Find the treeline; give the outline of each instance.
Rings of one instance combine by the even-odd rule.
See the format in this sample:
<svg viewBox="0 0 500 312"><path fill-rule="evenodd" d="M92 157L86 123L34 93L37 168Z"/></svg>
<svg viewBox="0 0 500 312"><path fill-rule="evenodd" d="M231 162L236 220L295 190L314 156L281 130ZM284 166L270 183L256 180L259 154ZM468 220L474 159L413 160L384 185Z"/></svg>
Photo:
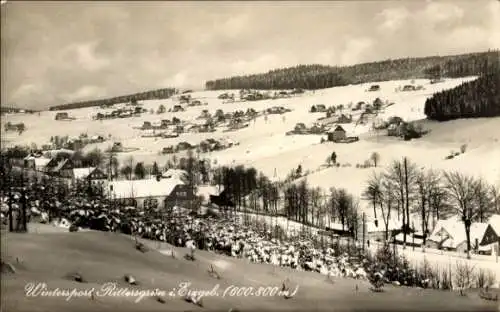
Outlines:
<svg viewBox="0 0 500 312"><path fill-rule="evenodd" d="M443 91L435 94L426 100L424 112L428 119L442 121L460 118L465 118L488 117L500 116L500 69L495 71L491 71L476 80L462 84L452 89Z"/></svg>
<svg viewBox="0 0 500 312"><path fill-rule="evenodd" d="M318 89L377 81L381 81L401 79L406 79L446 77L454 77L479 75L487 70L499 57L499 51L495 51L449 56L437 56L418 58L408 58L367 63L350 66L301 65L288 68L271 70L268 73L233 77L207 81L205 85L207 90L235 89L292 89L296 88L309 89Z"/></svg>
<svg viewBox="0 0 500 312"><path fill-rule="evenodd" d="M74 109L97 106L108 106L121 103L137 102L138 101L145 100L166 99L170 97L176 93L176 89L172 88L164 88L162 89L153 90L127 95L114 97L110 98L77 102L54 106L50 107L50 111L57 110L65 110Z"/></svg>
<svg viewBox="0 0 500 312"><path fill-rule="evenodd" d="M0 112L1 114L10 113L18 113L22 111L26 112L27 113L33 113L38 112L38 111L31 109L26 109L18 108L14 107L0 106Z"/></svg>

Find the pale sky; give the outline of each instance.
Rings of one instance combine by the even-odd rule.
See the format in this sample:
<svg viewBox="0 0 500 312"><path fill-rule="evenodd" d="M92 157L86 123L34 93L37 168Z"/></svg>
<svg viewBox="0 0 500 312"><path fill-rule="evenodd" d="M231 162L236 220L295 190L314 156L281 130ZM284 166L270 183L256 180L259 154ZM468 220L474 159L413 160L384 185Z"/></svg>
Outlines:
<svg viewBox="0 0 500 312"><path fill-rule="evenodd" d="M41 108L73 101L114 96L164 87L191 88L203 88L206 80L230 76L265 72L271 69L304 64L345 65L377 60L414 56L440 55L484 51L490 48L500 48L500 0L417 1L404 1L256 2L103 2L32 2L12 1L2 5L1 17L2 105L35 108Z"/></svg>

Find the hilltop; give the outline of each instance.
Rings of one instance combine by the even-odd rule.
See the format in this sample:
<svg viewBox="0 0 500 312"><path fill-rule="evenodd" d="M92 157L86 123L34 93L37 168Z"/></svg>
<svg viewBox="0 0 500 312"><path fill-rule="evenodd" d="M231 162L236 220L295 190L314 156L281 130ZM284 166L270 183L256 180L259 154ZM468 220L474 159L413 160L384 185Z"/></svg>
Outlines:
<svg viewBox="0 0 500 312"><path fill-rule="evenodd" d="M485 52L446 56L435 56L416 58L406 58L373 62L348 66L301 65L293 67L272 70L267 73L218 79L206 82L206 89L210 90L231 89L291 89L295 88L310 89L319 89L378 81L401 80L408 79L429 78L438 80L442 77L448 77L452 78L479 75L498 63L500 56L500 51L490 51Z"/></svg>
<svg viewBox="0 0 500 312"><path fill-rule="evenodd" d="M330 309L334 305L338 311L451 311L495 311L495 303L482 300L475 294L463 297L453 292L387 286L384 293L374 293L369 290L369 283L357 280L337 278L332 282L326 280L324 276L315 273L293 271L268 265L252 264L239 259L230 258L203 251L196 251L196 261L192 262L182 259L187 251L183 248L174 248L175 259L170 256L172 247L164 243L160 246L156 243L144 241L152 249L146 253L142 253L134 248L133 240L121 234L88 231L72 233L66 232L52 233L2 234L2 259L14 265L16 274L2 273L2 309L21 311L67 311L69 306L74 311L98 310L103 311L135 311L140 310L157 311L226 311L230 309L267 311L271 310L294 311ZM219 283L221 292L228 286L279 286L288 277L292 288L299 287L294 298L286 300L282 297L205 297L202 308L186 302L179 296L167 297L164 305L153 298L145 298L134 304L136 297L100 296L93 301L88 297L72 298L68 301L61 297L25 297L25 285L30 282L44 281L49 289L100 289L104 283L116 282L118 287L147 290L158 288L167 292L176 287L182 282L192 282L191 289L211 290ZM125 274L132 274L140 286L130 286L122 280ZM78 272L88 283L78 283L65 276ZM211 263L221 276L220 280L210 277L207 271ZM360 289L355 292L356 284Z"/></svg>
<svg viewBox="0 0 500 312"><path fill-rule="evenodd" d="M66 110L98 106L110 106L115 104L124 103L130 102L135 103L140 100L166 99L175 94L176 90L173 88L166 88L162 89L159 89L142 92L126 95L100 99L78 102L74 102L61 105L53 106L49 108L50 111L57 110Z"/></svg>

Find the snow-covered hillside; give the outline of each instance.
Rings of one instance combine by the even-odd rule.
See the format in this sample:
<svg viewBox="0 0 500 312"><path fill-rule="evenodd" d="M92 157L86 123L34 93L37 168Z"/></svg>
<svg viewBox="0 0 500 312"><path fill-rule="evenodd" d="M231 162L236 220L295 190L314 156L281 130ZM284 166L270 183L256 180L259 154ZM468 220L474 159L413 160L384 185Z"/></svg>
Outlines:
<svg viewBox="0 0 500 312"><path fill-rule="evenodd" d="M75 117L75 121L54 121L55 112L46 112L30 115L20 114L3 116L2 128L6 122L24 122L27 130L20 135L14 132L2 133L2 146L35 143L39 145L49 142L51 136L77 136L83 133L110 138L107 142L86 146L87 150L97 147L105 150L114 142L120 142L127 147L138 148L137 151L117 155L123 160L131 156L137 161L165 163L173 155L159 155L162 148L183 141L198 143L203 139L229 137L241 144L226 150L202 155L223 164L241 164L250 165L276 179L283 178L301 163L304 171L312 171L307 177L309 183L327 189L332 186L345 188L356 195L360 195L367 179L373 170L381 170L394 159L407 156L419 165L439 169L456 169L470 174L479 175L491 183L500 183L500 118L460 120L440 123L426 121L422 124L432 132L420 140L404 141L384 136L383 132L376 134L367 126L343 125L349 135L360 136L360 141L349 144L320 143L321 135L284 135L300 122L310 125L325 113L308 113L312 105L319 104L330 106L344 105L344 114L355 114L346 107L349 102L356 104L361 101L372 103L378 96L382 101L395 102L376 118L386 119L392 116L399 116L407 121L424 119L424 101L436 91L452 88L475 77L460 79L450 79L438 84L430 84L428 80L416 80L414 85L423 85L425 90L396 93L396 88L410 83L410 81L391 81L333 88L308 92L301 96L283 99L248 102L223 103L217 96L226 91L208 91L191 93L192 97L209 104L205 106L187 107L185 112L157 114L143 114L139 117L98 121L91 118L103 109L96 107L68 111L69 115ZM147 121L155 122L176 116L182 120L193 120L206 108L212 114L218 109L228 112L251 108L260 111L273 106L282 106L293 110L285 115L269 115L268 120L260 117L246 128L232 132L223 132L219 129L213 133L185 133L176 138L140 138L141 130L135 129ZM381 157L380 168L357 169L356 164L362 164L373 152L378 152ZM318 170L332 150L336 152L338 162L352 166ZM168 109L179 103L176 99L143 101L144 108L156 110L161 103ZM458 151L461 144L468 144L468 152L451 160L444 160L451 150ZM373 84L380 84L380 91L365 92Z"/></svg>

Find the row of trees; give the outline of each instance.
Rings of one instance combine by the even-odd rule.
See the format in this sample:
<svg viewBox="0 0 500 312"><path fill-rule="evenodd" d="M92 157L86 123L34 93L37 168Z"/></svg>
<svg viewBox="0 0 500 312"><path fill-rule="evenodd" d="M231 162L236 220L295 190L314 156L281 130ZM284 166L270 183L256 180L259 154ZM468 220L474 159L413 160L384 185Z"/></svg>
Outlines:
<svg viewBox="0 0 500 312"><path fill-rule="evenodd" d="M389 222L397 213L397 219L402 221L402 231L406 243L406 235L412 231L410 221L410 213L418 214L420 221L420 229L424 236L424 244L431 230L431 220L433 225L438 220L453 215L459 215L464 224L467 241L467 250L470 251L470 227L473 222L486 222L491 213L500 213L500 191L497 186L491 185L482 180L456 172L441 172L430 169L426 170L418 167L406 157L399 161L394 161L383 173L374 173L368 181L364 193L364 198L372 204L375 218L381 217L385 225L386 239L389 239Z"/></svg>
<svg viewBox="0 0 500 312"><path fill-rule="evenodd" d="M453 77L462 76L478 75L487 71L497 60L499 56L498 50L485 52L450 56L438 56L419 58L408 58L367 63L350 66L301 65L288 68L271 70L267 73L233 77L207 81L205 85L207 90L236 89L292 89L296 88L309 89L319 89L352 84L400 79L423 78L434 78L441 75Z"/></svg>
<svg viewBox="0 0 500 312"><path fill-rule="evenodd" d="M426 100L424 112L429 119L441 121L460 118L471 118L500 116L500 66L497 69L486 74L474 81L464 83L450 90L446 90L435 94Z"/></svg>
<svg viewBox="0 0 500 312"><path fill-rule="evenodd" d="M126 95L102 99L86 101L69 103L50 107L50 111L57 110L67 110L74 109L97 106L106 106L123 103L137 103L137 101L151 100L160 99L165 99L169 98L176 93L176 89L172 88L162 88L164 89L159 89Z"/></svg>

